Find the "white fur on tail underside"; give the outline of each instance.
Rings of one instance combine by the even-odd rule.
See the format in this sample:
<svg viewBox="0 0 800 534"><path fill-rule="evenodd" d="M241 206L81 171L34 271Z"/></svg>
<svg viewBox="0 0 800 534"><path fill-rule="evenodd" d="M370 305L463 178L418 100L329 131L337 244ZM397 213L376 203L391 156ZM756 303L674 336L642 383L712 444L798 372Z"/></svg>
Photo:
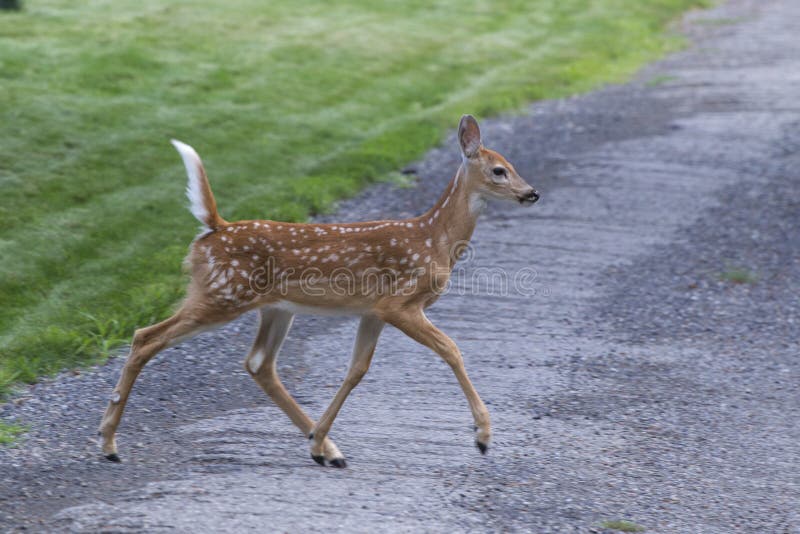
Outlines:
<svg viewBox="0 0 800 534"><path fill-rule="evenodd" d="M203 165L197 152L189 145L173 139L171 142L181 156L187 172L188 178L186 193L190 203L190 211L207 229L214 230L223 222L217 212L216 205Z"/></svg>

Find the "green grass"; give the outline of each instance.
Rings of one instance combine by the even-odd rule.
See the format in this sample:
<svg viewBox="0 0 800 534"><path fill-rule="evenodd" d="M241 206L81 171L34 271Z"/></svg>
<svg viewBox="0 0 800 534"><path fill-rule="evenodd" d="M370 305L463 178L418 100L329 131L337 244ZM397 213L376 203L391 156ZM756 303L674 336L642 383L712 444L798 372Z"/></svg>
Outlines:
<svg viewBox="0 0 800 534"><path fill-rule="evenodd" d="M757 275L749 270L741 268L729 268L718 275L721 280L737 284L751 284L757 282Z"/></svg>
<svg viewBox="0 0 800 534"><path fill-rule="evenodd" d="M657 75L646 82L647 87L657 87L671 82L677 79L675 76L667 75Z"/></svg>
<svg viewBox="0 0 800 534"><path fill-rule="evenodd" d="M739 24L748 20L747 17L738 17L736 18L701 18L694 21L697 25L698 24L709 26L728 26L732 25Z"/></svg>
<svg viewBox="0 0 800 534"><path fill-rule="evenodd" d="M17 437L25 431L24 427L12 424L6 423L4 421L0 421L0 445L9 445L14 443Z"/></svg>
<svg viewBox="0 0 800 534"><path fill-rule="evenodd" d="M96 360L127 340L133 328L166 316L186 283L179 264L198 226L184 206L185 175L179 158L167 141L173 136L194 145L203 157L223 216L230 220L242 218L305 219L426 152L466 111L482 116L520 108L525 102L582 92L603 83L623 80L645 62L679 46L680 40L664 31L669 20L705 0L453 0L396 2L365 0L323 2L303 0L162 1L148 0L28 1L20 12L0 12L0 394L8 393L10 384Z"/></svg>
<svg viewBox="0 0 800 534"><path fill-rule="evenodd" d="M614 530L624 532L644 532L647 530L645 528L637 524L630 521L624 520L612 520L610 521L605 521L599 524L602 528L610 530Z"/></svg>

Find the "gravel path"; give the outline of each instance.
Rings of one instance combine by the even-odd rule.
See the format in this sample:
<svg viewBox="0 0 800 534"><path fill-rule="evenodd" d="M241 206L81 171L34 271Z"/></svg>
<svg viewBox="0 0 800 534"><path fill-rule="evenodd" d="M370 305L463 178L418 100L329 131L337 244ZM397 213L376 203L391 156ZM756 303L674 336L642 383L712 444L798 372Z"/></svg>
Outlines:
<svg viewBox="0 0 800 534"><path fill-rule="evenodd" d="M737 0L688 18L686 26L695 46L645 70L633 83L566 100L536 104L527 115L485 122L486 144L503 152L544 196L532 210L493 205L482 218L474 239L474 257L463 265L466 278L480 268L535 269L534 294L461 294L458 284L432 308L431 318L460 344L473 380L493 415L495 443L485 458L473 448L470 413L450 370L438 358L390 328L381 338L372 370L348 400L331 433L351 465L347 470L323 469L310 461L306 442L240 367L255 330L253 315L158 355L138 380L118 436L124 464L102 462L92 437L123 360L118 358L101 367L43 382L0 409L3 418L32 426L20 448L0 450L0 524L3 530L94 531L464 531L601 532L604 520L628 519L654 532L800 532L800 231L800 4L794 0ZM345 373L356 322L337 318L300 318L278 362L288 387L312 414L320 414ZM359 219L416 213L433 202L458 164L453 140L412 167L420 177L415 188L377 187L344 204L336 219ZM727 279L738 272L754 280L739 285Z"/></svg>

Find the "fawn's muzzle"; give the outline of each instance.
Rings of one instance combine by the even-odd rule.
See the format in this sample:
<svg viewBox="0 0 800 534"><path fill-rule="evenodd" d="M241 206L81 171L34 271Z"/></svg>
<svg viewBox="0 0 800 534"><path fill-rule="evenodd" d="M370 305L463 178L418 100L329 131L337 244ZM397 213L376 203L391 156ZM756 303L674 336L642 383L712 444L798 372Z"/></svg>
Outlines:
<svg viewBox="0 0 800 534"><path fill-rule="evenodd" d="M519 202L522 204L532 204L539 200L540 197L538 193L535 189L531 189L531 190L519 196Z"/></svg>

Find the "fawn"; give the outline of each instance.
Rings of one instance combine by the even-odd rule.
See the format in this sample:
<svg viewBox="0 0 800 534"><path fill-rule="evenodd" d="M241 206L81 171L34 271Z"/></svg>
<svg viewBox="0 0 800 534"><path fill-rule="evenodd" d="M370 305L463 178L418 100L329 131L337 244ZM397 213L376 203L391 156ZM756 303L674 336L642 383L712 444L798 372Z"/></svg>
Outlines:
<svg viewBox="0 0 800 534"><path fill-rule="evenodd" d="M427 213L411 219L333 224L300 224L261 220L227 222L220 217L201 159L191 147L173 139L188 172L187 192L193 215L203 223L203 231L194 239L186 260L191 276L185 300L175 314L163 322L135 331L130 351L99 428L103 453L108 460L120 462L114 436L134 382L146 363L160 351L201 332L230 321L250 310L259 309L260 325L253 347L244 362L246 370L310 441L311 456L318 464L345 468L346 460L327 433L349 393L367 372L381 331L387 322L437 353L452 369L468 401L474 419L476 445L483 454L487 451L491 434L489 413L468 377L458 346L427 319L424 310L439 298L462 248L469 240L487 198L505 199L531 205L539 199L538 193L522 179L503 156L482 146L479 125L471 115L464 115L457 131L463 162L437 203ZM276 371L276 358L296 313L345 314L361 316L349 370L328 408L316 423L301 409L283 385Z"/></svg>

